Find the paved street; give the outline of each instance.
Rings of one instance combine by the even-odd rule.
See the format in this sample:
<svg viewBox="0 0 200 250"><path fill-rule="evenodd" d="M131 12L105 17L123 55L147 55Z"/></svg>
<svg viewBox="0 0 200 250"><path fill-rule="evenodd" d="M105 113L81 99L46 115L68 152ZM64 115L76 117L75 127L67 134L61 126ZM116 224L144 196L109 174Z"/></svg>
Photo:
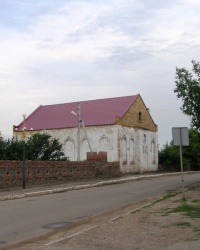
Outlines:
<svg viewBox="0 0 200 250"><path fill-rule="evenodd" d="M165 176L147 178L131 181L110 185L104 185L97 187L83 189L47 195L2 201L1 200L0 213L1 226L0 235L0 248L10 243L19 241L24 239L46 234L64 226L70 226L75 222L101 214L105 212L111 211L121 207L136 203L154 196L160 196L167 191L179 188L181 191L181 176L179 175ZM185 186L199 182L200 178L199 172L194 174L185 174ZM39 190L34 190L35 192L39 192ZM92 185L94 185L95 181L94 180Z"/></svg>

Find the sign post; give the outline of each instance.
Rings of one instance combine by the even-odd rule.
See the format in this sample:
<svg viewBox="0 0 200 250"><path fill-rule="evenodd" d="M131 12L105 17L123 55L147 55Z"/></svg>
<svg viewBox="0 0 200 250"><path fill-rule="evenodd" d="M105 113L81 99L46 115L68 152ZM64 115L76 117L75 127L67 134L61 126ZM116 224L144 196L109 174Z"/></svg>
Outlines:
<svg viewBox="0 0 200 250"><path fill-rule="evenodd" d="M181 167L182 183L182 187L183 199L185 202L185 196L184 179L183 169L182 156L182 146L189 146L189 141L188 128L186 127L176 127L172 128L173 141L173 145L175 146L179 146L180 148L180 161Z"/></svg>

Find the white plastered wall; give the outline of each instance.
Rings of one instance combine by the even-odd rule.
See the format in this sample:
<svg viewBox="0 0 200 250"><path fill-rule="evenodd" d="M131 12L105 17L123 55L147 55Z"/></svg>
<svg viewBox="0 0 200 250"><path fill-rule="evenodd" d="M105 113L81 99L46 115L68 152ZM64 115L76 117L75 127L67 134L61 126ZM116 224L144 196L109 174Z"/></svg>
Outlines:
<svg viewBox="0 0 200 250"><path fill-rule="evenodd" d="M120 154L119 161L120 161L121 171L125 173L128 172L137 172L156 171L158 168L158 143L157 132L148 131L148 130L137 129L120 126L119 127Z"/></svg>
<svg viewBox="0 0 200 250"><path fill-rule="evenodd" d="M93 152L106 151L107 153L107 157L109 162L118 161L120 162L120 168L123 173L133 172L137 172L156 171L158 166L158 149L157 132L154 132L146 130L130 128L119 125L111 125L107 126L100 126L86 127L85 129L87 134L87 138L82 127L80 130L80 160L86 160L86 153L90 151L88 141L89 140ZM76 161L78 154L78 143L77 128L68 128L66 129L59 129L36 131L35 132L45 133L49 133L53 137L59 139L62 145L66 156L72 161Z"/></svg>
<svg viewBox="0 0 200 250"><path fill-rule="evenodd" d="M108 161L112 162L114 161L118 161L118 126L116 125L114 126L100 126L86 127L85 129L87 136L87 138L82 127L80 130L80 160L86 160L86 153L90 151L88 143L88 139L91 146L93 152L107 151L107 155ZM78 137L77 128L69 128L67 129L51 130L47 132L52 136L59 139L63 146L64 151L67 157L68 156L70 160L75 161L77 160L78 152Z"/></svg>

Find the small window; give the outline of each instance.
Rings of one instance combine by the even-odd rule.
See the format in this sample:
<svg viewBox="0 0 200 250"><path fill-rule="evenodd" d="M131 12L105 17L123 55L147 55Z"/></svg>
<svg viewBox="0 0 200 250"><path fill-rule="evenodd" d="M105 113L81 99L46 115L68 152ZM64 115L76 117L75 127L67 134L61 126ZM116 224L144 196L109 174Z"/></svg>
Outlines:
<svg viewBox="0 0 200 250"><path fill-rule="evenodd" d="M142 122L142 113L140 111L138 114L138 121L141 122Z"/></svg>

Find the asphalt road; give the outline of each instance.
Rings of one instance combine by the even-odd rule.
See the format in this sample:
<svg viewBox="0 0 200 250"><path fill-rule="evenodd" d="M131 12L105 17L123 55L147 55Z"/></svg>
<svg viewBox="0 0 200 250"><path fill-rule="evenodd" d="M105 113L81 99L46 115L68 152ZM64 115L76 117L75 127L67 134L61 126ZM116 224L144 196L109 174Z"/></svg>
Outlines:
<svg viewBox="0 0 200 250"><path fill-rule="evenodd" d="M74 191L37 197L26 198L17 200L4 201L0 202L0 249L2 249L6 244L20 241L27 238L38 236L44 234L61 226L69 225L74 222L122 207L126 205L135 203L142 200L158 195L163 196L166 192L166 191L178 189L181 191L181 176L169 176L167 177L160 177L135 181L124 183ZM194 174L184 174L185 186L200 182L200 173Z"/></svg>

